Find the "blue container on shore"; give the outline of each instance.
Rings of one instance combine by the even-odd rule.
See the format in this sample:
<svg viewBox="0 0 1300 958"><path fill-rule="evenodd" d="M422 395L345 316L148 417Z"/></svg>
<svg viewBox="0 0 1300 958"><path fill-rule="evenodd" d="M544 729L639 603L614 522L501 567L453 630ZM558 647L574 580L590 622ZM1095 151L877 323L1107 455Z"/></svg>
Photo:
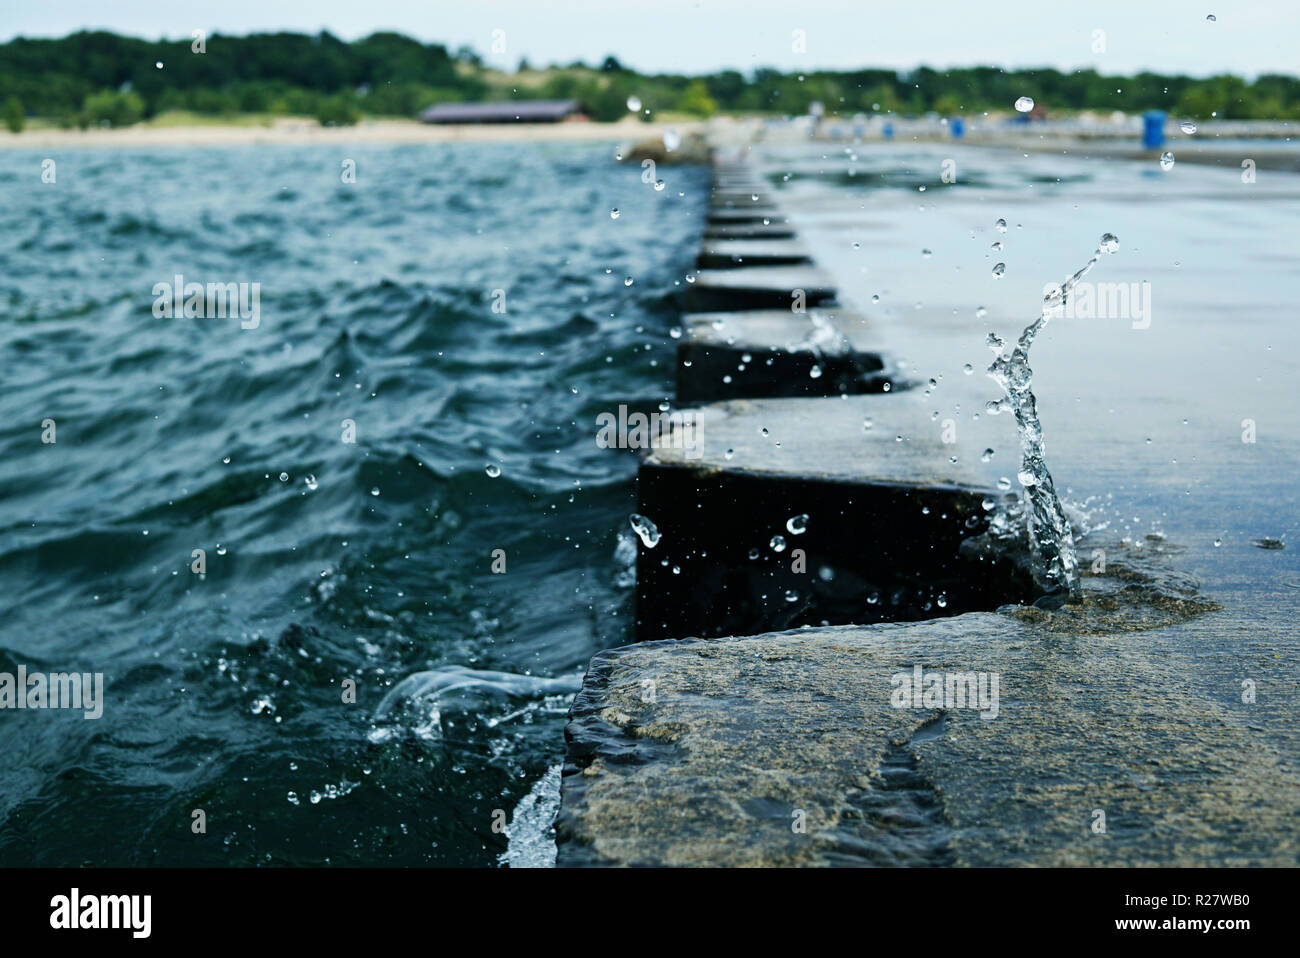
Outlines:
<svg viewBox="0 0 1300 958"><path fill-rule="evenodd" d="M1164 129L1167 116L1166 111L1156 110L1151 110L1144 113L1143 118L1143 146L1148 149L1159 149L1164 145L1165 141Z"/></svg>
<svg viewBox="0 0 1300 958"><path fill-rule="evenodd" d="M885 139L892 139L894 132L892 123L888 122L884 124L882 132Z"/></svg>
<svg viewBox="0 0 1300 958"><path fill-rule="evenodd" d="M964 121L960 118L952 118L949 123L951 134L954 139L960 139L964 134Z"/></svg>

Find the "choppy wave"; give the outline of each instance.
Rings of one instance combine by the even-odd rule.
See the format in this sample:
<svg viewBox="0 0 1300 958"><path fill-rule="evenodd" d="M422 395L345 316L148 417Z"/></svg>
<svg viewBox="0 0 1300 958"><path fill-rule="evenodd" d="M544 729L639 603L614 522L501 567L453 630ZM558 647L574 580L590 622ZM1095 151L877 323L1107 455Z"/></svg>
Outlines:
<svg viewBox="0 0 1300 958"><path fill-rule="evenodd" d="M0 210L0 357L7 383L0 395L0 588L6 602L0 644L14 660L106 673L105 718L90 723L28 713L1 723L0 864L493 864L507 848L493 813L515 807L561 755L565 699L593 651L624 642L628 597L611 576L610 559L634 497L632 460L595 446L595 413L627 400L658 401L672 394L672 316L703 222L705 170L676 169L662 192L613 160L613 146L428 146L350 147L358 183L342 185L336 147L71 151L59 159L57 184L41 184L37 154L6 150L3 164L19 176ZM261 320L155 318L152 287L179 274L194 282L259 282ZM421 738L402 725L383 743L369 739L378 706L401 699L428 674L439 675L440 735ZM208 812L209 835L192 835L187 825L192 808ZM41 442L43 420L57 423L57 442ZM505 550L506 573L492 572L495 549Z"/></svg>

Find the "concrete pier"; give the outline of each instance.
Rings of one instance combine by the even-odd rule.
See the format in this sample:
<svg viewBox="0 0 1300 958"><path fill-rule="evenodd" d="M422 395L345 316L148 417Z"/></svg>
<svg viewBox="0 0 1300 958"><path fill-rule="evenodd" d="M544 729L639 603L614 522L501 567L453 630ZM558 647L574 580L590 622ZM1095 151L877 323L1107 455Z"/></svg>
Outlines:
<svg viewBox="0 0 1300 958"><path fill-rule="evenodd" d="M959 374L941 385L913 381L889 359L890 328L841 304L835 282L811 264L776 190L733 167L720 170L711 219L761 202L782 221L709 222L678 345L678 401L691 418L644 455L638 474L638 511L657 525L654 546L638 542L635 644L597 654L572 709L556 827L559 866L745 866L907 865L912 866L1296 864L1300 857L1293 824L1300 812L1300 722L1293 721L1296 682L1278 648L1282 636L1239 615L1227 619L1156 536L1110 541L1084 576L1085 601L1064 607L1042 596L1019 544L987 534L991 511L1008 497L1019 441L1010 417L986 415L987 383ZM1268 704L1245 703L1236 663L1245 661L1252 684L1273 689ZM927 313L922 338L952 333L955 310ZM1230 631L1234 651L1218 652Z"/></svg>

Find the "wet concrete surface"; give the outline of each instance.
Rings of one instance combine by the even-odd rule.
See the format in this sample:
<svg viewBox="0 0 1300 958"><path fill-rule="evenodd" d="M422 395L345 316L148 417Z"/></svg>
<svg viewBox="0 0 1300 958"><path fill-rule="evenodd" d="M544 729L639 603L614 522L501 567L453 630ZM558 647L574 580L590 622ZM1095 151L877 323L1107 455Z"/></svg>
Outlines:
<svg viewBox="0 0 1300 958"><path fill-rule="evenodd" d="M939 175L948 147L861 148L853 160L803 148L759 156L776 194L818 264L834 276L844 306L860 310L918 388L881 396L727 402L702 410L703 460L656 449L647 468L730 476L978 490L1016 488L1017 438L1009 417L988 415L983 403L999 394L984 374L990 329L1011 340L1036 313L1044 284L1078 269L1103 231L1118 233L1122 250L1098 266L1096 280L1151 285L1148 314L1054 319L1031 357L1050 466L1078 534L1086 602L1049 611L1024 605L915 622L809 628L747 637L648 642L598 655L574 709L559 822L560 864L889 865L1297 865L1300 726L1300 567L1290 541L1299 505L1300 350L1289 306L1300 239L1287 225L1300 209L1300 178L1278 173L1248 189L1219 169L1177 167L1177 178L1134 164L959 150L959 183L947 190ZM999 675L998 717L959 707L895 708L890 678L920 666L926 672ZM860 535L854 545L898 562L897 540ZM757 541L787 516L755 511L749 523Z"/></svg>
<svg viewBox="0 0 1300 958"><path fill-rule="evenodd" d="M837 289L831 277L813 266L752 266L744 269L700 270L687 291L688 307L695 311L718 309L804 308L832 302L835 298Z"/></svg>
<svg viewBox="0 0 1300 958"><path fill-rule="evenodd" d="M1206 611L1147 632L1083 632L1083 622L1059 631L992 612L924 622L799 630L750 638L642 643L598 655L574 708L558 826L561 865L1295 865L1300 858L1294 825L1300 810L1295 671L1276 655L1280 635L1234 625L1226 613ZM999 677L996 718L990 708L894 707L894 675L914 676L917 665L926 673L983 673ZM1269 691L1251 705L1241 701L1243 675ZM1206 654L1196 646L1218 646L1227 635L1233 654Z"/></svg>
<svg viewBox="0 0 1300 958"><path fill-rule="evenodd" d="M704 243L696 262L699 269L719 269L740 268L751 265L802 265L810 262L809 253L796 241L715 240Z"/></svg>

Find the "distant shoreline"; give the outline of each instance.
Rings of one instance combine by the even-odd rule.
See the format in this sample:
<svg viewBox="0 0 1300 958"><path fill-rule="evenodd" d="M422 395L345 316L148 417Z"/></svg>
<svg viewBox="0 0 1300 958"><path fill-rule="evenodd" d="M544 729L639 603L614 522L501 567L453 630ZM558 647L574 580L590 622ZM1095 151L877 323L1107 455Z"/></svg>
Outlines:
<svg viewBox="0 0 1300 958"><path fill-rule="evenodd" d="M635 141L662 135L663 131L670 128L682 133L697 126L698 122L673 123L626 120L615 123L577 122L521 124L432 125L410 120L365 120L353 126L323 126L311 119L278 118L266 125L247 124L175 126L134 125L115 129L32 129L16 134L0 130L0 149L98 147L233 146L259 144L448 143L498 143Z"/></svg>
<svg viewBox="0 0 1300 958"><path fill-rule="evenodd" d="M976 128L961 140L953 140L945 127L928 122L898 121L897 138L883 140L877 128L862 140L823 135L813 140L797 121L770 128L759 118L643 122L629 118L613 123L583 122L438 125L407 119L366 119L353 126L323 126L309 117L268 117L266 123L242 121L165 124L142 123L120 128L92 129L30 128L18 134L0 130L0 150L104 148L231 147L254 145L350 145L422 143L440 144L609 143L635 144L660 138L670 129L682 134L701 130L713 146L742 146L759 140L774 143L842 144L850 142L905 150L909 144L949 143L955 148L1014 149L1029 152L1069 152L1098 159L1157 161L1162 148L1174 151L1179 162L1236 167L1248 156L1260 168L1300 173L1300 144L1285 139L1248 143L1218 140L1206 123L1200 136L1171 137L1161 149L1145 149L1132 133L1085 137L1072 130L1044 136L1051 131L1003 127Z"/></svg>

